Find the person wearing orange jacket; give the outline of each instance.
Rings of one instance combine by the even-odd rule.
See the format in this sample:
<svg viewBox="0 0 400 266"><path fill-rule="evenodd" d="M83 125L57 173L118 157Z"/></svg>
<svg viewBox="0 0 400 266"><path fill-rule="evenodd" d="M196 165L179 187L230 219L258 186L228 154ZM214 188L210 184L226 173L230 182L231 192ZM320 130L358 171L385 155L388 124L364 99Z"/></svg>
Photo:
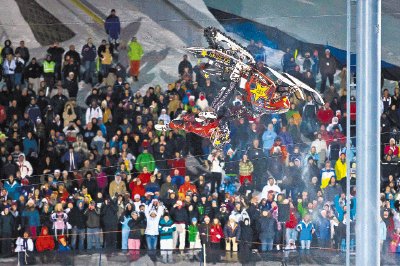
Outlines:
<svg viewBox="0 0 400 266"><path fill-rule="evenodd" d="M190 182L190 176L186 175L184 179L185 180L184 184L181 185L178 192L179 194L179 199L184 200L185 197L188 192L195 193L197 194L198 193L197 188L195 185Z"/></svg>

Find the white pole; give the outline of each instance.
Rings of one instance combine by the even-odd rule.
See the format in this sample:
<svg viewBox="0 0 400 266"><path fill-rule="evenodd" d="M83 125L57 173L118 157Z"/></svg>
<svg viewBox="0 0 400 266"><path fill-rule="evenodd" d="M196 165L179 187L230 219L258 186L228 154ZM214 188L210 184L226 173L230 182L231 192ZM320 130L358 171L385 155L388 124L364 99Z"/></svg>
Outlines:
<svg viewBox="0 0 400 266"><path fill-rule="evenodd" d="M206 266L206 246L207 245L203 244L203 261L204 261L203 265Z"/></svg>
<svg viewBox="0 0 400 266"><path fill-rule="evenodd" d="M357 111L356 124L357 138L357 176L358 178L356 187L357 191L356 236L356 266L380 266L379 226L380 211L380 195L379 191L380 185L380 117L381 111L379 103L380 99L381 87L380 83L381 77L381 0L362 0L357 2Z"/></svg>

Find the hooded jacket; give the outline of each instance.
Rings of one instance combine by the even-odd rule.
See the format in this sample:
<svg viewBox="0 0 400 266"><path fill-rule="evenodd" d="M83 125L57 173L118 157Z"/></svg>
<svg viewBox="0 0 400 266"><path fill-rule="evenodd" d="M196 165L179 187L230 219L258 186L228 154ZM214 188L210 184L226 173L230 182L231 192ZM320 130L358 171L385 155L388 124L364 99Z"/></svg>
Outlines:
<svg viewBox="0 0 400 266"><path fill-rule="evenodd" d="M33 168L29 161L26 160L24 154L20 154L20 156L23 156L23 161L21 162L17 161L17 164L19 168L20 174L21 172L21 177L24 178L28 176L31 176L33 172Z"/></svg>
<svg viewBox="0 0 400 266"><path fill-rule="evenodd" d="M277 194L281 193L281 189L280 188L276 183L275 177L274 179L273 177L274 183L273 181L273 185L269 185L269 183L266 184L263 189L260 197L261 199L266 198L264 199L268 198L268 192L272 190L273 191Z"/></svg>
<svg viewBox="0 0 400 266"><path fill-rule="evenodd" d="M36 241L36 250L39 252L49 251L54 250L55 245L54 238L48 234L48 228L45 226L43 226L40 234ZM47 234L45 236L44 231L45 230L47 230Z"/></svg>

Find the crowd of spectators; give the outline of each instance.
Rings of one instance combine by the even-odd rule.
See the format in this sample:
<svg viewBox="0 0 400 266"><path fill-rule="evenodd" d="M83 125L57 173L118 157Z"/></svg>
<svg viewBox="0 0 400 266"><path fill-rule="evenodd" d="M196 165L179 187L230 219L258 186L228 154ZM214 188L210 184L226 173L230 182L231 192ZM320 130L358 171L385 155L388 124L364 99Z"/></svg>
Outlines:
<svg viewBox="0 0 400 266"><path fill-rule="evenodd" d="M137 89L138 69L131 73L117 59L130 55L104 39L98 49L90 38L79 53L72 44L67 52L57 42L49 49L44 62L31 57L22 40L16 49L8 39L1 51L3 73L0 100L0 187L0 242L2 255L9 255L15 251L24 258L33 252L41 254L54 250L128 249L132 260L139 259L139 249L147 249L149 255L161 248L162 260L172 262L172 250L198 249L204 244L212 261L219 261L219 250L226 250L229 255L247 259L253 248L263 252L277 249L344 248L346 220L348 214L354 227L356 208L355 173L347 177L346 160L355 163L355 150L346 151L346 87L337 88L332 80L329 89L323 91L325 105L319 107L310 95L304 103L292 97L290 110L286 113L231 121L231 143L221 150L214 150L208 140L193 134L177 131L158 132L153 128L156 123L167 123L181 113L207 111L219 88L216 82L200 74L205 63L199 62L193 66L186 55L177 67L177 79L166 86L150 85L144 95ZM383 94L382 141L389 144L384 149L382 184L382 247L395 252L400 244L400 227L398 191L399 121L399 89L391 97L386 89ZM304 65L299 66L289 49L282 60L284 69L315 87L315 75L321 72L323 82L333 79L319 64L333 60L328 49L321 59L315 51L312 60L304 60ZM93 88L85 100L86 107L76 104L80 80ZM351 201L346 202L346 178L351 178ZM355 123L355 103L350 107L351 119ZM196 165L203 165L204 172L193 174ZM236 97L233 104L241 104L241 97ZM135 54L144 54L141 47Z"/></svg>

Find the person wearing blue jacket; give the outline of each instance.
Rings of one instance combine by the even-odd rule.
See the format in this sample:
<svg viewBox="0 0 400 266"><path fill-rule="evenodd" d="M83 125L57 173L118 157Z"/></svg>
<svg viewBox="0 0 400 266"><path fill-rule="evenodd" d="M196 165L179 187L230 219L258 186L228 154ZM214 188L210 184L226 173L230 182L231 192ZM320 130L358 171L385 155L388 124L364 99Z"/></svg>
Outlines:
<svg viewBox="0 0 400 266"><path fill-rule="evenodd" d="M312 240L312 236L315 232L315 228L312 222L311 223L310 215L306 214L301 222L297 225L296 229L300 232L299 235L299 239L301 244L301 248L302 250L306 249L309 250L310 248L311 242Z"/></svg>
<svg viewBox="0 0 400 266"><path fill-rule="evenodd" d="M21 185L15 180L13 175L10 175L7 181L5 181L4 186L8 194L7 195L10 199L14 200L18 200L20 195L20 191Z"/></svg>
<svg viewBox="0 0 400 266"><path fill-rule="evenodd" d="M262 136L263 146L264 153L268 156L269 156L269 152L274 143L274 141L277 136L276 132L274 130L273 124L268 124L267 130L264 132Z"/></svg>
<svg viewBox="0 0 400 266"><path fill-rule="evenodd" d="M33 199L29 199L27 203L25 208L22 213L22 226L31 233L33 239L36 239L37 235L37 229L40 225L41 226L39 213L37 209L35 207L35 203Z"/></svg>
<svg viewBox="0 0 400 266"><path fill-rule="evenodd" d="M38 144L35 138L33 138L33 135L31 131L29 131L28 130L27 135L23 140L23 151L26 157L27 156L31 156L34 154L38 154Z"/></svg>
<svg viewBox="0 0 400 266"><path fill-rule="evenodd" d="M324 248L330 248L330 241L331 237L330 226L330 221L327 217L327 215L326 210L322 210L320 214L319 220L317 224L317 229L316 233L318 238L318 243L319 247Z"/></svg>
<svg viewBox="0 0 400 266"><path fill-rule="evenodd" d="M104 24L105 30L108 35L108 39L111 44L116 48L118 48L119 40L120 36L121 26L119 18L116 14L116 13L115 9L112 9L110 14L106 19Z"/></svg>
<svg viewBox="0 0 400 266"><path fill-rule="evenodd" d="M232 196L234 195L236 191L236 187L229 176L225 176L224 181L222 182L220 186L220 190L219 191L224 193L228 193Z"/></svg>
<svg viewBox="0 0 400 266"><path fill-rule="evenodd" d="M170 218L168 213L166 213L159 223L160 246L161 251L161 255L163 258L163 262L166 263L173 263L172 253L174 248L173 245L173 232L177 230L174 223Z"/></svg>
<svg viewBox="0 0 400 266"><path fill-rule="evenodd" d="M127 250L128 248L128 240L130 231L129 222L132 218L129 212L127 211L125 211L124 215L120 218L120 222L122 225L122 248L123 250Z"/></svg>

